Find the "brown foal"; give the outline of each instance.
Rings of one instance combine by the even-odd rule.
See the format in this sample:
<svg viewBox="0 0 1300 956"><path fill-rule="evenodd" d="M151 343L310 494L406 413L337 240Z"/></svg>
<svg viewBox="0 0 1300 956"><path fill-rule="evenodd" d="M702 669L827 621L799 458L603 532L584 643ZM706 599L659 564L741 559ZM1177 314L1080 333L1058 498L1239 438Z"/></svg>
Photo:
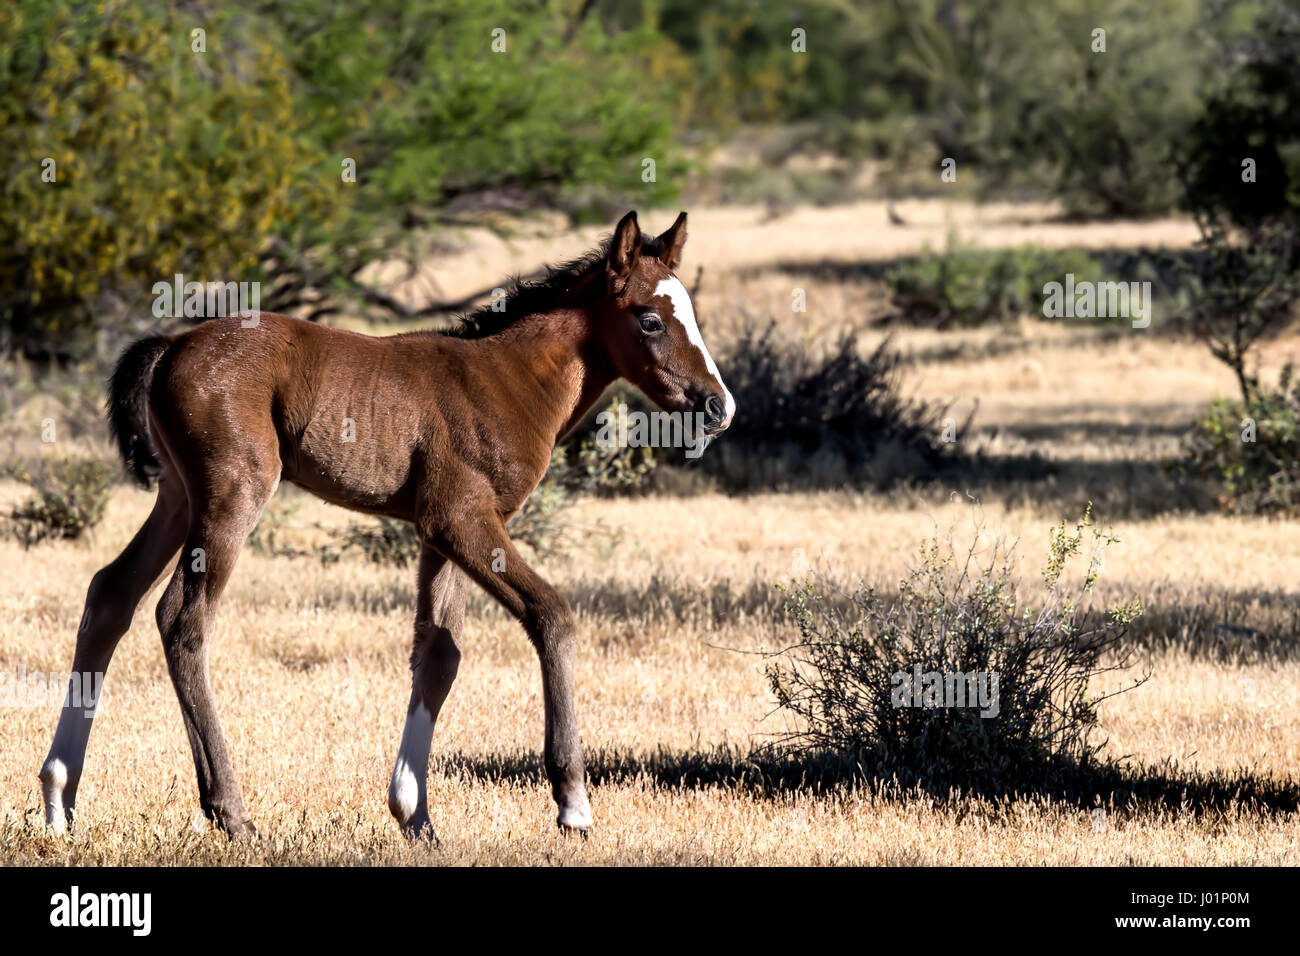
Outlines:
<svg viewBox="0 0 1300 956"><path fill-rule="evenodd" d="M565 599L520 557L505 528L546 472L552 449L617 378L627 378L666 411L686 413L710 436L729 426L735 406L700 336L688 293L674 274L686 236L684 212L659 238L642 237L634 212L626 215L607 244L467 318L451 333L429 331L374 338L269 313L212 319L181 335L145 338L124 351L110 383L109 420L128 469L147 487L156 476L159 492L152 513L119 557L93 576L78 634L72 672L104 672L140 601L174 563L156 618L197 770L200 804L214 824L233 833L252 831L221 732L208 672L208 647L214 612L244 541L282 479L353 510L412 521L421 543L408 718L389 790L389 807L408 836L429 832L425 773L434 723L458 670L467 577L483 588L521 622L540 657L545 705L545 765L563 828L586 830L592 824L572 690L576 643L573 617ZM70 693L40 775L48 825L60 831L71 820L94 710L72 707Z"/></svg>

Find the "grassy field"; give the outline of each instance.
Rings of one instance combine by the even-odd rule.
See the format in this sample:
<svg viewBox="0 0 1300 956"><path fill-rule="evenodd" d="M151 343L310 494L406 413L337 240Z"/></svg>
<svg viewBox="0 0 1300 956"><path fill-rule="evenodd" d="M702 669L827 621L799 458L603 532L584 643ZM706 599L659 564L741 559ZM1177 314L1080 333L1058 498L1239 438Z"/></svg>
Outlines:
<svg viewBox="0 0 1300 956"><path fill-rule="evenodd" d="M385 794L407 704L414 571L349 560L334 564L245 552L224 600L212 653L212 675L235 768L262 841L236 844L198 824L194 772L148 599L116 655L78 798L79 826L66 840L43 834L37 773L52 737L56 709L0 709L0 861L9 863L670 864L1292 864L1300 861L1288 800L1232 801L1231 786L1293 794L1300 760L1300 655L1296 654L1300 539L1289 524L1188 510L1172 498L1158 466L1209 399L1232 393L1231 377L1195 342L1025 321L1014 327L955 333L898 331L894 342L908 357L906 390L978 411L969 445L1000 460L1036 457L1058 466L1045 476L950 487L928 484L887 494L832 490L729 498L716 494L580 501L565 515L584 530L568 553L540 564L576 607L581 634L577 690L596 826L588 840L560 836L540 769L541 691L536 658L518 626L479 596L472 602L460 675L436 729L430 773L430 812L442 846L407 845L387 812ZM1142 776L1186 783L1186 800L1121 799L1093 815L1090 805L1031 793L1005 800L868 786L773 784L748 754L786 726L773 709L757 651L781 644L776 585L795 577L799 552L837 578L895 586L926 537L1019 541L1018 575L1027 593L1036 586L1050 527L1091 501L1120 539L1106 565L1104 595L1142 597L1149 683L1102 706L1109 751ZM1179 222L1070 227L1044 218L1051 210L898 204L912 226L890 230L877 206L811 211L767 223L759 209L694 213L684 275L706 265L697 306L708 338L723 340L745 320L788 315L792 284L809 287L809 312L789 320L795 337L865 326L881 310L880 292L867 281L821 279L798 264L907 255L957 222L986 241L1097 245L1185 244L1192 228ZM89 577L116 554L147 513L152 495L121 486L89 542L48 544L29 551L0 541L0 669L66 670ZM437 286L454 295L502 272L585 249L587 236L520 236L511 254L477 239L438 265ZM354 518L304 496L287 532L306 545ZM1269 347L1270 364L1300 351L1288 340ZM0 504L18 500L21 485L0 484ZM473 274L474 260L496 262L488 276ZM39 397L23 413L40 420Z"/></svg>

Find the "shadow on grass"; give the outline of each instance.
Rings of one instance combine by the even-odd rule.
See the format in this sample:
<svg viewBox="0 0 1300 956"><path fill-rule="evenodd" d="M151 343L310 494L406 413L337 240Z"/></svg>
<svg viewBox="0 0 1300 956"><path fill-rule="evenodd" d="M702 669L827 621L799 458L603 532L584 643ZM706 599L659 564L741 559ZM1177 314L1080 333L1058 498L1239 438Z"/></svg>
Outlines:
<svg viewBox="0 0 1300 956"><path fill-rule="evenodd" d="M1257 588L1233 590L1203 584L1189 585L1163 582L1141 588L1143 614L1128 626L1129 647L1146 652L1174 650L1195 659L1231 664L1300 660L1300 603L1293 592ZM629 581L586 579L564 591L580 620L603 619L689 625L735 626L753 622L764 628L776 626L786 595L771 582L760 580L739 583L726 578L706 584L657 574L648 579ZM1133 597L1131 586L1103 581L1097 586L1097 606L1108 607L1123 604ZM842 570L827 566L826 571L837 574ZM610 637L606 643L617 643L618 637Z"/></svg>
<svg viewBox="0 0 1300 956"><path fill-rule="evenodd" d="M1159 582L1138 587L1144 613L1129 626L1130 645L1145 651L1175 650L1196 659L1231 664L1300 660L1300 603L1293 592L1280 589L1230 589L1204 583L1190 584ZM725 627L750 625L766 631L778 621L785 596L775 585L795 580L722 578L705 582L682 576L657 573L633 579L585 577L562 588L578 619L581 634L591 622L609 621ZM358 583L345 588L327 588L295 598L299 609L361 609L373 614L393 610L414 611L415 592L412 572L399 581ZM507 621L506 613L480 589L470 588L468 610L472 616ZM1102 581L1097 588L1098 606L1118 605L1132 597L1132 586ZM853 569L829 565L823 569L837 579L854 584ZM279 607L282 599L272 594L265 601ZM618 644L620 636L606 636L606 645ZM896 582L880 581L881 589L889 589Z"/></svg>
<svg viewBox="0 0 1300 956"><path fill-rule="evenodd" d="M1120 438L1128 440L1158 438L1156 437L1181 438L1187 434L1201 406L1188 405L1176 407L1185 414L1186 423L1111 422L1081 419L1017 423L999 425L998 430L1025 441L1061 442L1067 440L1079 442L1105 442Z"/></svg>
<svg viewBox="0 0 1300 956"><path fill-rule="evenodd" d="M979 434L972 452L949 452L936 467L920 460L920 456L899 452L887 442L859 469L824 448L810 452L796 446L772 447L766 443L717 449L724 461L705 470L719 489L733 495L812 492L830 490L874 491L883 494L915 494L932 500L950 493L977 498L986 504L1028 505L1054 512L1079 510L1090 500L1096 513L1110 519L1149 517L1176 512L1210 513L1216 509L1212 492L1205 484L1169 471L1160 461L1129 457L1102 459L1047 456L1038 452L992 452L978 447ZM1009 434L1031 440L1055 437L1060 444L1079 441L1079 429L1105 435L1108 425L1068 425L1004 428ZM1117 440L1180 434L1184 430L1173 426L1157 429L1118 425L1112 433Z"/></svg>
<svg viewBox="0 0 1300 956"><path fill-rule="evenodd" d="M904 801L924 794L943 806L956 806L974 796L998 803L1035 796L1074 805L1085 811L1102 806L1112 813L1165 812L1186 813L1198 818L1228 813L1253 812L1268 815L1290 814L1300 809L1300 786L1294 779L1254 775L1245 770L1205 772L1180 768L1171 763L1153 766L1110 763L1087 767L1065 763L1019 766L1001 778L887 768L838 753L795 758L760 749L749 753L723 746L711 751L678 753L664 748L650 754L604 749L587 752L587 779L595 787L633 784L641 780L666 790L723 790L757 799L776 799L789 794L832 795L865 791L885 799ZM534 752L481 755L452 754L438 758L433 769L446 775L489 784L512 782L546 786L541 754Z"/></svg>
<svg viewBox="0 0 1300 956"><path fill-rule="evenodd" d="M940 487L977 499L986 505L1028 506L1056 511L1078 511L1092 501L1095 514L1105 520L1144 518L1170 513L1209 513L1216 510L1212 495L1203 484L1171 473L1158 461L1123 458L1104 460L1077 458L1048 458L1039 454L989 454L978 452L963 458L956 458L941 472L917 484L917 489Z"/></svg>

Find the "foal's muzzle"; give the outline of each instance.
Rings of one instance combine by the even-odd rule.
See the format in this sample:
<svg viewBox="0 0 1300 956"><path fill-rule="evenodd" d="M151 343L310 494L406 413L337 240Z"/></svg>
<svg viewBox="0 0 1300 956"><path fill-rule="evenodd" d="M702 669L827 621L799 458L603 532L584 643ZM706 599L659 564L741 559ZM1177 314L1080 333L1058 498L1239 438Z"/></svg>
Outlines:
<svg viewBox="0 0 1300 956"><path fill-rule="evenodd" d="M724 430L727 426L726 402L722 396L714 394L706 397L702 403L697 407L697 411L703 416L703 425L707 434L714 435Z"/></svg>

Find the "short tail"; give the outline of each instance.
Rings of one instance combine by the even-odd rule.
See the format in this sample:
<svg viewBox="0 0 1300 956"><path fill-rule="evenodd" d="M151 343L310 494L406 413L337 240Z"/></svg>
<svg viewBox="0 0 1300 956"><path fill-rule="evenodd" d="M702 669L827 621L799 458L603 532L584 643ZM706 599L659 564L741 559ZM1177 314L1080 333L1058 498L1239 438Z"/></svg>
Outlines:
<svg viewBox="0 0 1300 956"><path fill-rule="evenodd" d="M111 433L127 470L143 488L150 488L162 467L149 434L147 419L149 391L156 363L174 340L171 336L159 335L140 339L128 347L118 359L109 383L108 418Z"/></svg>

